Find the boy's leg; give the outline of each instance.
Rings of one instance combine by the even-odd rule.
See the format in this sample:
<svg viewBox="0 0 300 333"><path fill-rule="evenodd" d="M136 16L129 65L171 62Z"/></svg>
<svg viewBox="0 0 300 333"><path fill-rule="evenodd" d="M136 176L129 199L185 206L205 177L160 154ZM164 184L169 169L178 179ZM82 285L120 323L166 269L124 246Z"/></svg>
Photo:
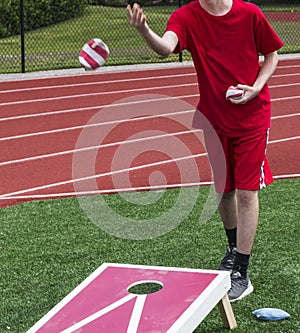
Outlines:
<svg viewBox="0 0 300 333"><path fill-rule="evenodd" d="M214 175L215 187L217 194L217 200L219 213L221 217L228 240L228 246L225 255L221 261L219 268L221 270L232 271L236 253L236 239L238 215L237 199L236 197L234 179L234 163L230 156L233 156L234 151L229 138L219 135L219 142L212 137L211 133L205 133L205 139L208 155L213 172Z"/></svg>
<svg viewBox="0 0 300 333"><path fill-rule="evenodd" d="M220 214L228 239L229 247L226 254L226 260L223 259L220 268L226 270L234 270L233 263L237 252L239 254L250 256L257 228L258 220L258 192L256 191L238 190L223 194L220 200L219 209ZM242 266L242 272L246 274L248 266L248 262L244 265L237 261L236 266Z"/></svg>
<svg viewBox="0 0 300 333"><path fill-rule="evenodd" d="M267 162L265 158L265 154L268 135L268 131L260 133L256 133L251 136L232 138L219 136L226 160L226 177L225 186L222 188L219 181L221 172L218 161L218 149L214 145L207 144L209 158L214 172L216 189L219 193L219 210L226 232L229 242L234 233L235 225L236 227L237 236L236 242L237 248L228 247L227 252L221 263L220 269L224 269L232 271L231 279L232 283L232 287L228 294L231 301L240 299L252 292L253 288L250 282L247 272L249 261L258 222L258 195L257 191L271 183L273 179Z"/></svg>
<svg viewBox="0 0 300 333"><path fill-rule="evenodd" d="M253 290L247 271L251 252L257 228L259 208L258 199L258 190L265 187L273 181L272 175L265 156L268 135L268 131L260 133L257 133L251 136L243 137L234 139L234 147L235 164L234 177L236 189L238 212L237 235L237 250L233 268L233 272L231 276L231 282L232 286L228 294L230 301L238 300L250 294Z"/></svg>
<svg viewBox="0 0 300 333"><path fill-rule="evenodd" d="M237 215L237 235L236 242L237 246L234 255L231 277L231 288L228 293L229 300L232 301L238 300L248 295L254 290L248 275L248 267L252 248L257 228L258 220L258 191L237 190L236 189Z"/></svg>
<svg viewBox="0 0 300 333"><path fill-rule="evenodd" d="M258 197L258 191L237 190L236 191L238 206L238 217L237 240L237 252L244 254L250 254L253 244L255 236L258 223L258 214L259 210Z"/></svg>
<svg viewBox="0 0 300 333"><path fill-rule="evenodd" d="M219 209L219 213L223 222L225 229L229 229L229 230L233 229L237 227L238 219L238 210L236 193L235 191L231 191L231 192L220 194L218 194L219 198L218 199L219 204L218 209Z"/></svg>
<svg viewBox="0 0 300 333"><path fill-rule="evenodd" d="M219 203L218 208L224 227L228 241L228 246L225 255L220 264L219 269L232 272L235 259L236 255L237 237L238 212L237 199L235 190L230 192L221 194L218 194L218 201Z"/></svg>

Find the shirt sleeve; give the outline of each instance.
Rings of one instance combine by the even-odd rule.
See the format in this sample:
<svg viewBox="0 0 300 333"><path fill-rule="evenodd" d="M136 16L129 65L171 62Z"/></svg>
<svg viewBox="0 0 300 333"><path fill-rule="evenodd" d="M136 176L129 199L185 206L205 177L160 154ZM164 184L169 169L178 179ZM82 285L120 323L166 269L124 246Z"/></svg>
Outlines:
<svg viewBox="0 0 300 333"><path fill-rule="evenodd" d="M174 12L173 12L170 17L167 24L166 33L167 31L171 31L173 32L177 35L178 39L178 43L173 53L178 53L187 48L186 31L183 24L179 13L178 10Z"/></svg>
<svg viewBox="0 0 300 333"><path fill-rule="evenodd" d="M264 15L262 11L259 9L257 13L257 20L255 26L255 40L256 38L257 51L263 55L265 55L278 50L284 45L283 41L281 39L267 20Z"/></svg>

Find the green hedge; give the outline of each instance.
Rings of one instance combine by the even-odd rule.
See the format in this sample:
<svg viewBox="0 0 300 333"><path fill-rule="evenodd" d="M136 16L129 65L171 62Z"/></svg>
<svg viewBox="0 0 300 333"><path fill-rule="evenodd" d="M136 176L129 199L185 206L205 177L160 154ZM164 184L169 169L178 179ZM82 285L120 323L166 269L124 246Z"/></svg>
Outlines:
<svg viewBox="0 0 300 333"><path fill-rule="evenodd" d="M82 14L87 2L86 0L24 0L24 4L25 18L24 16L25 31L29 31L35 29L43 27L56 23L64 21L68 19L73 18ZM0 37L6 37L20 33L20 0L1 0L0 5Z"/></svg>

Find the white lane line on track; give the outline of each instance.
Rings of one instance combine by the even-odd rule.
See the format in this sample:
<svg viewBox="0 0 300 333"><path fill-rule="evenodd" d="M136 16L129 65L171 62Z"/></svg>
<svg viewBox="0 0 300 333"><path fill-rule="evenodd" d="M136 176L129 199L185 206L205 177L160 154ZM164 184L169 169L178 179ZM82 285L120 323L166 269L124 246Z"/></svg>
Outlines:
<svg viewBox="0 0 300 333"><path fill-rule="evenodd" d="M50 101L55 101L74 98L92 97L93 96L105 95L122 94L127 93L144 91L159 90L183 87L194 86L198 86L197 81L192 83L186 83L175 85L169 85L157 86L141 88L130 89L116 90L100 92L89 93L81 94L66 95L53 97L43 98L24 100L13 101L2 103L0 103L0 106L15 105L31 103ZM299 83L293 83L285 86L300 85ZM278 87L270 85L269 87L270 89ZM282 85L283 88L285 85Z"/></svg>
<svg viewBox="0 0 300 333"><path fill-rule="evenodd" d="M63 114L67 113L67 114L71 113L87 111L96 110L98 109L99 111L104 108L113 106L128 105L128 103L118 103L112 102L114 103L101 105L87 107L75 108L62 110L52 111L42 113L32 114L19 115L0 118L0 122L2 122L21 119L27 119L38 117L57 115ZM149 102L156 101L172 99L183 99L199 97L199 94L192 94L190 95L168 96L167 96L163 98L154 99ZM300 96L290 96L292 97L275 98L271 99L271 102L286 100L295 99L299 99L300 97ZM136 103L142 103L147 102L147 100L143 100L138 102Z"/></svg>
<svg viewBox="0 0 300 333"><path fill-rule="evenodd" d="M106 84L104 85L119 83L123 83L139 81L147 81L154 80L169 79L183 77L187 77L191 76L197 78L196 74L194 71L191 73L187 73L168 75L159 75L155 76L143 77L123 79L114 79L107 81L100 81L86 82L70 84L63 84L55 85L41 86L26 88L22 88L6 90L0 91L0 95L2 94L18 92L33 91L64 88L73 87L92 86ZM281 74L274 74L271 78L291 76L296 76L300 75L300 71L299 73ZM300 68L300 65L295 65L293 66L279 66L276 68Z"/></svg>
<svg viewBox="0 0 300 333"><path fill-rule="evenodd" d="M50 199L67 197L95 195L106 194L118 193L143 191L147 190L156 190L158 191L175 188L182 188L198 186L202 186L213 185L214 181L207 181L205 182L183 183L159 185L151 185L146 187L144 186L138 187L124 188L110 189L94 191L70 192L55 193L45 194L39 194L33 195L35 194L25 195L14 195L2 197L0 195L0 200L27 199ZM300 178L300 174L287 174L283 175L276 175L272 177L275 179Z"/></svg>
<svg viewBox="0 0 300 333"><path fill-rule="evenodd" d="M179 132L169 133L161 135L136 139L115 142L101 145L93 146L77 149L73 149L62 151L52 153L44 154L28 157L0 162L0 167L19 163L23 163L41 159L54 157L66 155L74 153L83 152L97 149L104 148L121 145L126 144L130 144L136 142L140 142L148 140L152 140L164 138L172 136L177 136L194 133L201 132L201 130L195 130L191 130ZM269 144L297 140L300 138L300 136L292 137L281 139L269 141ZM188 113L194 110L189 110L180 112L181 114ZM133 122L136 119L132 119ZM103 122L99 126L104 124ZM294 116L293 114L289 116ZM148 117L145 118L149 119ZM156 116L151 116L154 117Z"/></svg>
<svg viewBox="0 0 300 333"><path fill-rule="evenodd" d="M295 113L291 114L283 115L273 116L272 115L271 120L275 120L285 118L295 117L300 116L300 113Z"/></svg>
<svg viewBox="0 0 300 333"><path fill-rule="evenodd" d="M300 176L300 174L287 174L285 175L281 175L273 176L274 179L278 179L289 178L299 178Z"/></svg>
<svg viewBox="0 0 300 333"><path fill-rule="evenodd" d="M272 97L271 102L283 101L288 100L299 99L300 97L300 96L289 96L289 97L273 98Z"/></svg>
<svg viewBox="0 0 300 333"><path fill-rule="evenodd" d="M175 78L180 77L193 76L197 77L195 73L188 73L186 74L182 74L164 75L150 76L134 78L122 79L117 80L97 81L86 82L70 84L66 84L52 85L40 87L24 88L15 89L7 90L0 91L0 94L19 92L37 90L43 90L54 89L58 88L58 89L71 87L76 87L89 86L106 84L129 82L142 81L146 81L157 80Z"/></svg>
<svg viewBox="0 0 300 333"><path fill-rule="evenodd" d="M155 90L162 90L178 88L182 88L186 87L197 86L197 83L189 83L187 84L183 84L163 86L148 87L144 88L139 88L123 90L116 90L103 92L91 93L82 94L70 95L61 96L46 98L35 99L29 100L0 103L0 106L15 105L39 102L64 100L67 99L79 98L97 96L104 95L108 95L121 94L121 97L123 93L140 92Z"/></svg>
<svg viewBox="0 0 300 333"><path fill-rule="evenodd" d="M161 190L182 187L202 186L205 185L212 185L213 183L214 182L210 181L205 182L198 182L194 183L178 184L154 185L137 187L112 189L93 191L76 192L54 193L48 194L26 195L21 195L1 197L0 195L0 200L22 199L26 199L30 198L34 199L67 197L73 197L76 195L80 196L91 195L117 193L132 192L150 190Z"/></svg>
<svg viewBox="0 0 300 333"><path fill-rule="evenodd" d="M54 187L67 185L75 182L79 182L94 179L98 179L102 177L111 176L115 174L119 174L121 173L133 171L165 164L169 163L173 163L177 161L190 159L198 157L206 157L208 153L203 153L197 154L181 157L176 159L173 159L151 163L135 167L128 168L114 171L96 175L89 176L81 178L68 180L40 186L8 193L0 195L0 199L26 193L31 192L48 189ZM287 137L286 139L271 141L270 140L269 144L283 142L287 141ZM289 140L295 140L300 139L300 137L293 137Z"/></svg>
<svg viewBox="0 0 300 333"><path fill-rule="evenodd" d="M30 114L0 118L0 122L8 121L13 120L30 118L37 117L46 116L57 115L67 113L86 111L95 110L99 109L100 112L100 110L108 107L123 106L124 106L141 103L152 102L168 100L173 99L184 99L188 98L199 97L199 94L193 94L189 95L181 95L173 97L171 96L166 96L149 100L142 100L128 103L128 102L119 103L115 102L108 104L94 106L88 107L77 108L61 110L47 112L35 114Z"/></svg>
<svg viewBox="0 0 300 333"><path fill-rule="evenodd" d="M294 137L286 138L274 140L268 142L268 144L279 143L285 142L288 141L299 140L300 138L300 136L296 136Z"/></svg>
<svg viewBox="0 0 300 333"><path fill-rule="evenodd" d="M192 159L199 157L205 157L207 153L202 153L200 154L196 154L168 160L155 162L146 164L139 166L113 171L108 172L97 175L88 176L80 178L63 181L49 184L43 185L28 189L21 190L13 192L0 195L0 199L4 197L35 191L52 188L54 187L66 185L93 179L98 179L103 177L112 176L115 174L118 174L131 171L139 170L145 168L153 167L159 165L159 166L165 164L172 163L183 160Z"/></svg>
<svg viewBox="0 0 300 333"><path fill-rule="evenodd" d="M286 68L300 68L300 65L296 64L298 65L279 65L275 68L277 69Z"/></svg>
<svg viewBox="0 0 300 333"><path fill-rule="evenodd" d="M0 138L0 142L15 139L29 138L28 137L44 135L58 133L62 132L88 128L108 125L112 125L127 122L133 122L141 120L147 120L155 118L173 116L195 112L195 110L185 110L183 111L178 111L176 112L150 116L143 116L138 118L124 119L120 119L104 122L88 124L75 126L71 127L56 129L54 130L44 131L13 136Z"/></svg>
<svg viewBox="0 0 300 333"><path fill-rule="evenodd" d="M0 138L0 142L6 141L26 138L38 136L58 133L82 129L92 127L96 127L106 125L111 125L124 122L133 122L139 120L145 120L160 117L165 117L178 115L186 113L190 113L195 112L194 108L193 110L180 111L172 113L168 113L159 115L139 117L140 118L114 120L107 122L96 123L81 125L70 127L61 128L52 130L38 132L28 133L17 135L4 137ZM300 113L295 113L293 114L283 115L271 117L272 120L280 119L285 118L296 117L300 115Z"/></svg>
<svg viewBox="0 0 300 333"><path fill-rule="evenodd" d="M270 80L273 78L290 77L288 76L298 76L300 75L300 71L299 73L282 74L277 74L272 76Z"/></svg>
<svg viewBox="0 0 300 333"><path fill-rule="evenodd" d="M291 87L300 85L300 82L298 83L283 84L279 84L270 86L268 87L273 89L276 88L278 88Z"/></svg>
<svg viewBox="0 0 300 333"><path fill-rule="evenodd" d="M46 154L40 155L19 159L1 162L0 161L0 166L10 165L18 163L22 163L30 161L38 160L39 159L55 157L65 155L93 150L102 148L106 148L121 145L127 144L131 144L137 142L141 142L149 140L161 139L163 138L177 136L194 133L198 132L202 132L199 130L190 130L186 131L170 133L165 134L142 138L116 142L105 144L95 146L91 146L77 149L73 149L69 150Z"/></svg>
<svg viewBox="0 0 300 333"><path fill-rule="evenodd" d="M139 78L135 78L121 79L105 81L98 81L88 82L69 84L53 85L37 87L27 88L23 88L15 89L0 91L0 94L19 92L30 91L34 91L43 90L64 88L73 87L91 86L104 84L105 85L126 82L124 83L139 81L147 81L154 80L167 79L181 77L186 77L193 76L197 77L195 73L187 73L185 74L164 75L152 76Z"/></svg>

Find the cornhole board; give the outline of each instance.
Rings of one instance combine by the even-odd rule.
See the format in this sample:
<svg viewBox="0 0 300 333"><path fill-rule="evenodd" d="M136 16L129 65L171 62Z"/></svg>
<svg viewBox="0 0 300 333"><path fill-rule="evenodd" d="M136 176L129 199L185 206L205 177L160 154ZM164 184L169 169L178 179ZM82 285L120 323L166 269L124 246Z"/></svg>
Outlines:
<svg viewBox="0 0 300 333"><path fill-rule="evenodd" d="M151 333L186 333L193 332L214 307L218 305L224 326L231 329L236 327L236 322L228 299L227 292L230 288L230 276L228 272L222 271L152 266L104 263L32 327L27 333ZM135 294L128 291L133 286L148 282L160 284L161 289L151 294Z"/></svg>

